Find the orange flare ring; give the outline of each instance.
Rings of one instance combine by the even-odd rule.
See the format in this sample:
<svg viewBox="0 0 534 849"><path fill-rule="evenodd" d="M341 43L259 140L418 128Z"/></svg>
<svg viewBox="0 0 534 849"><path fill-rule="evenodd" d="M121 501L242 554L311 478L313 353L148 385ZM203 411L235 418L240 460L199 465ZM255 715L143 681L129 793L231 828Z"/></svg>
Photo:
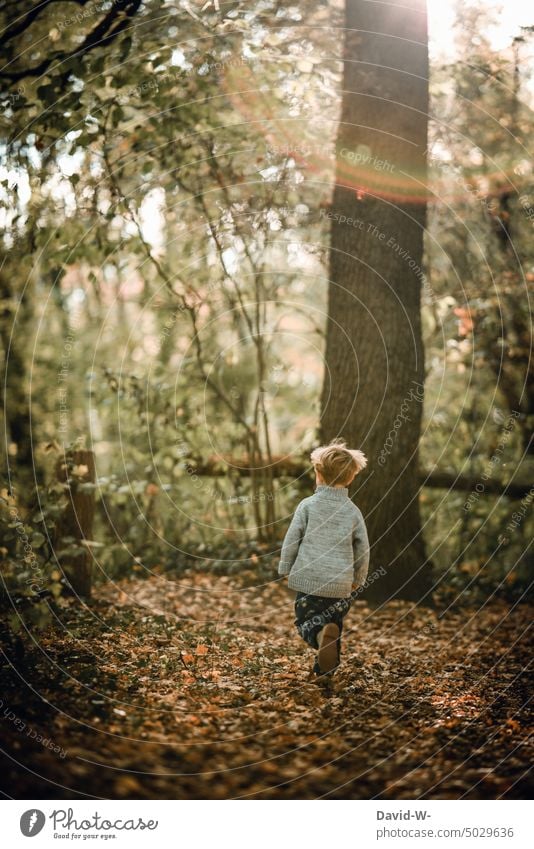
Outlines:
<svg viewBox="0 0 534 849"><path fill-rule="evenodd" d="M478 188L476 175L472 173L468 176L439 173L433 178L432 171L434 167L443 172L450 166L444 162L442 166L430 160L428 173L422 169L420 179L405 173L394 163L376 156L365 145L360 145L354 150L340 147L336 162L336 182L353 190L360 199L367 195L402 204L440 203L444 201L450 203L470 195L483 204L492 196L498 197L499 191L486 192ZM282 119L276 118L265 99L265 93L256 88L244 88L243 84L254 78L251 70L241 65L237 68L232 66L222 75L221 84L231 103L244 119L256 125L269 122L282 123ZM283 132L265 127L264 133L267 146L283 152L311 174L323 172L326 166L331 167L331 158L324 152L325 146L303 144L302 137L293 132L293 125L301 119L285 122ZM500 170L492 173L485 172L480 174L490 185L507 182L506 172ZM259 108L261 94L264 108ZM457 184L458 192L453 190ZM277 106L273 99L273 107Z"/></svg>

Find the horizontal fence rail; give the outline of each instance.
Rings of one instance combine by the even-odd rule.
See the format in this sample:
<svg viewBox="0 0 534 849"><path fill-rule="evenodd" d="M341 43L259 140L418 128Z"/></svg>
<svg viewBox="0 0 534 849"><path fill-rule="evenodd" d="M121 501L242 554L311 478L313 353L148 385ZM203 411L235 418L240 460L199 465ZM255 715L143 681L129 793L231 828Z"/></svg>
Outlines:
<svg viewBox="0 0 534 849"><path fill-rule="evenodd" d="M482 476L464 475L459 473L434 469L420 471L419 476L420 485L427 488L448 489L469 492L473 491L483 495L503 495L512 499L522 499L531 489L533 483L514 479L507 482L488 479L483 481ZM231 474L246 477L266 467L253 467L247 458L219 455L202 460L191 457L184 460L184 464L189 473L210 477L225 477ZM268 465L274 478L289 477L312 481L314 477L312 467L303 460L296 460L281 456L274 456Z"/></svg>

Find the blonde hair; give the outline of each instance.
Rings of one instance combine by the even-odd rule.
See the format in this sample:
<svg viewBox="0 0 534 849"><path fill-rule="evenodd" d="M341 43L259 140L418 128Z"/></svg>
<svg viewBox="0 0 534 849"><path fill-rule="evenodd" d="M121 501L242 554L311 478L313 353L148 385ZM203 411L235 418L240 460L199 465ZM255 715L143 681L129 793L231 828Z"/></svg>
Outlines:
<svg viewBox="0 0 534 849"><path fill-rule="evenodd" d="M347 486L355 475L364 469L367 465L367 459L361 450L347 448L345 440L336 438L327 445L318 447L311 452L310 459L316 471L318 471L327 485L337 485Z"/></svg>

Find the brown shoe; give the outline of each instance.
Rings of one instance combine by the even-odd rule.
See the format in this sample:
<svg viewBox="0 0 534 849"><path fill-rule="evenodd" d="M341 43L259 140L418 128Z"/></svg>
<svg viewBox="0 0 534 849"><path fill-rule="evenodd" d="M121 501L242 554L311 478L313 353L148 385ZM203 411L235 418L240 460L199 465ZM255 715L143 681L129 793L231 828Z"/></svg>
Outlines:
<svg viewBox="0 0 534 849"><path fill-rule="evenodd" d="M332 672L329 674L315 675L315 683L317 688L324 696L329 697L335 695L336 689L335 677Z"/></svg>
<svg viewBox="0 0 534 849"><path fill-rule="evenodd" d="M333 623L329 623L318 633L318 663L321 674L332 672L338 666L338 653L337 640L340 634L339 627Z"/></svg>

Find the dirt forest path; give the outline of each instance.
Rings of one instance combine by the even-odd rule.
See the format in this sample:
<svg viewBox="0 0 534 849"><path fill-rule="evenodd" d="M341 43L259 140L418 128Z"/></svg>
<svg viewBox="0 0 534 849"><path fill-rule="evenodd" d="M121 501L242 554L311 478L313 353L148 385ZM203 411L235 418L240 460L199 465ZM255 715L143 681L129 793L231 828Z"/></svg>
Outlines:
<svg viewBox="0 0 534 849"><path fill-rule="evenodd" d="M229 578L190 572L173 581L164 576L125 581L99 589L89 608L68 600L56 610L54 625L33 642L25 633L4 648L11 665L3 664L1 745L4 752L1 782L4 795L20 798L297 798L409 799L420 798L526 798L533 753L528 721L529 632L533 607L492 602L478 609L461 609L443 614L396 601L376 611L357 601L348 616L343 656L335 693L327 698L308 678L313 653L300 640L293 626L292 594L277 581L254 587L252 573Z"/></svg>

